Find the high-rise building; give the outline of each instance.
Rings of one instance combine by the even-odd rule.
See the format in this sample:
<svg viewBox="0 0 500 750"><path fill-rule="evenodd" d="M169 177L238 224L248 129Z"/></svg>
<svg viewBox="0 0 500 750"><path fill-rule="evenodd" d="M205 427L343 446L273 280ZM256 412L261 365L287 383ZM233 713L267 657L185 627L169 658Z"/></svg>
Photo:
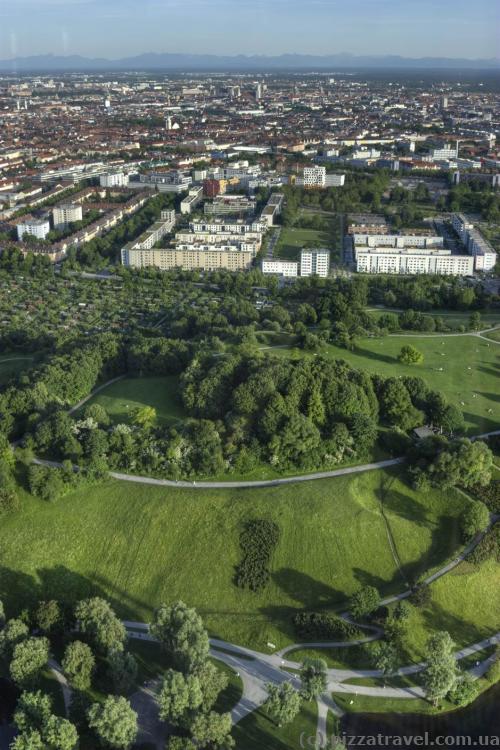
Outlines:
<svg viewBox="0 0 500 750"><path fill-rule="evenodd" d="M68 203L57 206L52 210L54 228L59 230L67 227L71 223L81 221L83 217L83 209L81 204Z"/></svg>
<svg viewBox="0 0 500 750"><path fill-rule="evenodd" d="M44 240L50 231L50 225L49 221L45 219L40 220L30 219L32 220L27 220L17 225L17 235L19 240L22 240L26 234L36 237L37 239Z"/></svg>
<svg viewBox="0 0 500 750"><path fill-rule="evenodd" d="M324 278L328 276L330 265L330 251L327 249L304 249L301 251L300 262L300 275L305 277L315 275Z"/></svg>

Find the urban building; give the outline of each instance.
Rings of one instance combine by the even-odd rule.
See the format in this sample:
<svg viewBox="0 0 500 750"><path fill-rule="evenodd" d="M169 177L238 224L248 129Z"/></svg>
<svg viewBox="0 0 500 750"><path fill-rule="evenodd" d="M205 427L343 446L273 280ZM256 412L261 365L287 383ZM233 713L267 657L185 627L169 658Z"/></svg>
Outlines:
<svg viewBox="0 0 500 750"><path fill-rule="evenodd" d="M69 224L83 220L83 209L82 204L68 203L66 204L61 204L55 207L52 212L54 228L58 230L67 228Z"/></svg>
<svg viewBox="0 0 500 750"><path fill-rule="evenodd" d="M206 202L204 206L204 213L207 215L213 215L218 216L236 214L254 214L256 206L255 201L240 195L227 195L214 198L212 202Z"/></svg>
<svg viewBox="0 0 500 750"><path fill-rule="evenodd" d="M200 204L203 198L203 187L196 187L191 189L186 197L182 201L180 205L180 210L182 215L187 215L191 214L193 210L196 206Z"/></svg>
<svg viewBox="0 0 500 750"><path fill-rule="evenodd" d="M305 277L315 275L324 278L328 276L330 265L330 251L327 249L302 249L300 257L300 275Z"/></svg>
<svg viewBox="0 0 500 750"><path fill-rule="evenodd" d="M296 184L302 186L306 189L323 189L329 187L334 187L343 186L345 183L345 174L327 174L326 167L320 166L314 166L312 167L305 167L303 171L303 175L296 180Z"/></svg>
<svg viewBox="0 0 500 750"><path fill-rule="evenodd" d="M129 183L129 175L123 172L116 172L105 174L100 176L100 186L108 189L118 187L126 187Z"/></svg>
<svg viewBox="0 0 500 750"><path fill-rule="evenodd" d="M474 260L471 256L463 255L452 255L451 250L440 248L402 248L380 247L358 247L356 251L356 270L361 273L380 274L406 274L410 275L427 274L462 276L471 276L474 270Z"/></svg>
<svg viewBox="0 0 500 750"><path fill-rule="evenodd" d="M44 219L40 220L35 219L31 219L17 224L17 236L19 240L23 240L24 236L27 235L33 236L40 240L44 240L50 231L50 224L48 220Z"/></svg>
<svg viewBox="0 0 500 750"><path fill-rule="evenodd" d="M297 277L298 275L299 266L298 262L294 261L279 259L269 258L262 261L262 274L271 274L286 277Z"/></svg>
<svg viewBox="0 0 500 750"><path fill-rule="evenodd" d="M497 261L497 254L489 243L481 233L467 217L462 214L454 214L452 217L452 225L464 246L474 259L474 264L475 270L485 272L493 270Z"/></svg>
<svg viewBox="0 0 500 750"><path fill-rule="evenodd" d="M185 191L188 191L192 183L192 178L180 171L173 171L167 172L152 172L140 175L139 179L142 187L147 186L153 187L161 192L178 194ZM134 184L130 183L131 187Z"/></svg>
<svg viewBox="0 0 500 750"><path fill-rule="evenodd" d="M164 270L179 268L186 270L197 270L212 271L217 270L240 271L247 270L251 267L254 257L252 253L225 246L220 247L194 246L188 249L174 247L162 249L144 249L125 247L121 253L122 264L127 267L137 268L154 267Z"/></svg>

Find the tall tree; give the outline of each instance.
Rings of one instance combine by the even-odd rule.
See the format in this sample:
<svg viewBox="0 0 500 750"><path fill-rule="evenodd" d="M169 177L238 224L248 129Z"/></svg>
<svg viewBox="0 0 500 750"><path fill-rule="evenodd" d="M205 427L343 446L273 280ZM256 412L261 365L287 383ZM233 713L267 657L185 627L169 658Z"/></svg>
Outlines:
<svg viewBox="0 0 500 750"><path fill-rule="evenodd" d="M131 747L137 736L138 729L136 712L131 707L129 702L124 697L110 696L102 703L94 703L88 711L88 723L90 728L104 745L121 750L126 750Z"/></svg>
<svg viewBox="0 0 500 750"><path fill-rule="evenodd" d="M194 609L188 607L180 601L170 606L163 604L156 610L153 622L150 627L151 634L159 640L165 650L171 655L174 666L185 674L197 672L205 665L209 652L209 639L201 618Z"/></svg>
<svg viewBox="0 0 500 750"><path fill-rule="evenodd" d="M299 712L301 703L300 694L296 691L291 682L284 682L280 685L268 684L266 687L268 693L268 697L264 705L266 711L279 727L291 722Z"/></svg>

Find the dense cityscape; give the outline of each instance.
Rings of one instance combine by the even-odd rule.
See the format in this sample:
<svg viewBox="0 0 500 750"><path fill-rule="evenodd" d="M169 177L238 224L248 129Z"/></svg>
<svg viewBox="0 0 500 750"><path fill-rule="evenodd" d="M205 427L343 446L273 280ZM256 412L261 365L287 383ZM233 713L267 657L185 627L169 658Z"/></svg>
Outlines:
<svg viewBox="0 0 500 750"><path fill-rule="evenodd" d="M331 66L306 66L291 54L284 69L267 57L210 58L213 67L168 70L74 58L16 58L0 62L0 750L317 750L367 744L375 748L499 744L500 666L500 92L498 59L459 68ZM47 13L57 14L64 3L48 2Z"/></svg>

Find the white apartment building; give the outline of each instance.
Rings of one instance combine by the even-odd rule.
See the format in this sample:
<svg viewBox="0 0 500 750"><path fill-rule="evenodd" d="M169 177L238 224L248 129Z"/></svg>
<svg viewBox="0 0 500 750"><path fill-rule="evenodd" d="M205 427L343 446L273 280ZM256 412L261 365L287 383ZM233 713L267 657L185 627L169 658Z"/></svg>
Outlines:
<svg viewBox="0 0 500 750"><path fill-rule="evenodd" d="M83 219L83 208L81 204L67 203L69 204L64 204L54 207L52 212L53 220L54 229L65 229L69 224Z"/></svg>
<svg viewBox="0 0 500 750"><path fill-rule="evenodd" d="M36 237L37 239L44 240L50 231L50 224L48 220L38 220L32 219L17 225L17 234L18 240L22 240L26 234Z"/></svg>
<svg viewBox="0 0 500 750"><path fill-rule="evenodd" d="M438 248L443 247L444 242L443 237L427 235L400 235L382 234L354 233L353 240L355 247L378 247L383 246L403 249L407 247L424 248L429 248L433 247Z"/></svg>
<svg viewBox="0 0 500 750"><path fill-rule="evenodd" d="M415 248L407 249L380 247L357 247L356 252L356 268L358 272L374 274L406 274L410 275L425 274L451 275L458 276L468 276L472 274L474 269L474 257L463 255L452 255L450 250L435 248Z"/></svg>
<svg viewBox="0 0 500 750"><path fill-rule="evenodd" d="M458 142L455 147L449 145L439 148L432 149L431 154L431 159L434 161L455 161L458 157Z"/></svg>
<svg viewBox="0 0 500 750"><path fill-rule="evenodd" d="M304 249L301 251L300 262L300 276L309 276L316 275L325 279L328 275L330 266L330 251L327 249Z"/></svg>
<svg viewBox="0 0 500 750"><path fill-rule="evenodd" d="M281 214L284 201L284 195L280 193L272 193L266 205L263 210L260 218L262 223L271 228L274 224L274 221L277 216Z"/></svg>
<svg viewBox="0 0 500 750"><path fill-rule="evenodd" d="M467 217L462 214L454 214L452 217L452 225L466 249L474 259L474 264L475 270L486 272L490 271L495 267L497 260L497 254L489 242L485 239L481 233Z"/></svg>
<svg viewBox="0 0 500 750"><path fill-rule="evenodd" d="M254 234L238 235L227 233L211 234L213 233L193 233L180 231L176 233L175 240L176 244L187 245L199 244L214 245L229 245L237 249L251 251L255 255L260 250L262 243L262 235L259 233Z"/></svg>
<svg viewBox="0 0 500 750"><path fill-rule="evenodd" d="M114 173L105 174L100 176L100 186L105 188L126 187L129 183L129 175L122 172L116 172Z"/></svg>
<svg viewBox="0 0 500 750"><path fill-rule="evenodd" d="M206 202L204 208L205 215L218 215L248 213L255 213L256 202L240 195L225 195L214 198L212 202Z"/></svg>
<svg viewBox="0 0 500 750"><path fill-rule="evenodd" d="M345 185L345 174L327 174L326 167L322 166L304 167L302 178L298 177L297 184L307 189L323 189L329 187L337 187Z"/></svg>
<svg viewBox="0 0 500 750"><path fill-rule="evenodd" d="M188 249L181 249L176 247L144 249L126 247L121 250L121 261L123 266L135 268L155 267L164 270L179 268L186 270L202 270L209 271L222 269L232 271L241 271L249 269L252 265L253 257L251 253L237 250L233 248L205 247L196 246Z"/></svg>
<svg viewBox="0 0 500 750"><path fill-rule="evenodd" d="M262 274L271 274L286 277L298 277L298 262L278 259L266 259L262 261Z"/></svg>
<svg viewBox="0 0 500 750"><path fill-rule="evenodd" d="M123 251L148 250L153 248L162 238L173 230L176 222L175 210L163 210L161 214L160 220L156 222L145 231L139 238L128 243L122 251L123 258Z"/></svg>
<svg viewBox="0 0 500 750"><path fill-rule="evenodd" d="M218 234L225 233L237 235L256 233L264 233L267 227L263 222L254 222L248 225L242 221L232 222L226 222L222 220L217 220L216 219L203 221L191 221L189 227L191 233L201 233Z"/></svg>
<svg viewBox="0 0 500 750"><path fill-rule="evenodd" d="M139 178L141 184L157 188L159 192L164 192L177 194L189 190L192 183L192 178L180 171L171 171L169 172L164 172L141 174Z"/></svg>
<svg viewBox="0 0 500 750"><path fill-rule="evenodd" d="M182 201L180 205L181 215L189 215L198 204L202 201L203 197L203 187L196 187L191 189L186 197Z"/></svg>

